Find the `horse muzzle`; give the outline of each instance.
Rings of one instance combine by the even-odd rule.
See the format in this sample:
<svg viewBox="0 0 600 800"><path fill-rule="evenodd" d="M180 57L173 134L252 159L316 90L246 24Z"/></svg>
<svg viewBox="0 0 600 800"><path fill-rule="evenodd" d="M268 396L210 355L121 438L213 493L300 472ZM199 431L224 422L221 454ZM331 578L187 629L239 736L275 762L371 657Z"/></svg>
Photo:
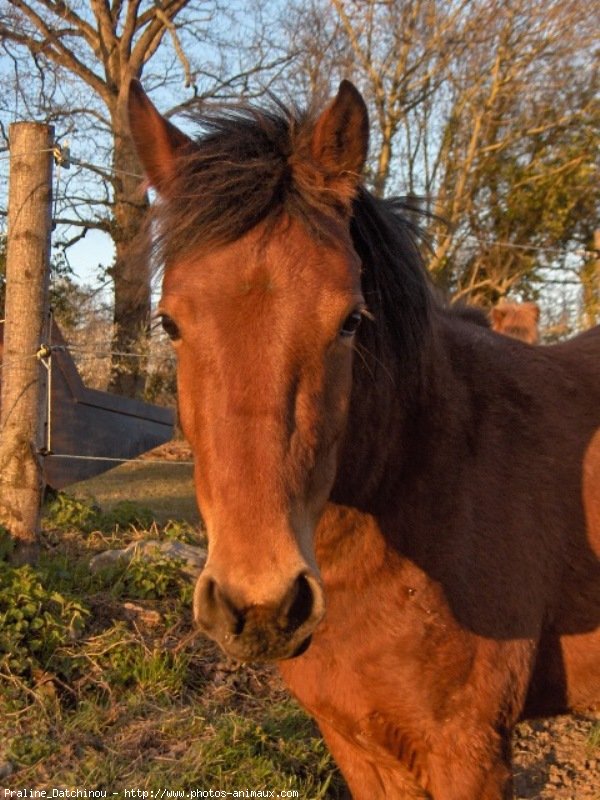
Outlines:
<svg viewBox="0 0 600 800"><path fill-rule="evenodd" d="M226 590L206 569L198 578L194 595L194 619L199 629L218 643L227 655L240 661L276 661L294 657L305 651L310 643L310 637L323 617L325 610L323 591L318 581L311 573L304 571L298 575L275 602L245 603L230 590Z"/></svg>

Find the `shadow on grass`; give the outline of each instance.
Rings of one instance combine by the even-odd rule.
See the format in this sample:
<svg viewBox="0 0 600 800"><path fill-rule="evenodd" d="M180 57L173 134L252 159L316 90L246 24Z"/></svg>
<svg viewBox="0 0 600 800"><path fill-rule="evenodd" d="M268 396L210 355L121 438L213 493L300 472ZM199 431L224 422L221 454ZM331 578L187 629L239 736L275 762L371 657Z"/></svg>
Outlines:
<svg viewBox="0 0 600 800"><path fill-rule="evenodd" d="M194 494L192 466L168 460L159 464L140 461L121 465L95 478L75 484L68 488L68 493L79 498L94 498L103 509L109 510L115 504L123 500L128 500L150 509L153 513L158 524L163 524L170 519L184 520L193 525L199 525L200 519Z"/></svg>

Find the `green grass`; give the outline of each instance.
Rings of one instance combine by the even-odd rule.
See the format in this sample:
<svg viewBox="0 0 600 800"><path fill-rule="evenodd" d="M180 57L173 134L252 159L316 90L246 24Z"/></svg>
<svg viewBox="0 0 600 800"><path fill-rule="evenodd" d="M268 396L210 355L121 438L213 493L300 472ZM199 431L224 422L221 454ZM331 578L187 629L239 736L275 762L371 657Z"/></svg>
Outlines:
<svg viewBox="0 0 600 800"><path fill-rule="evenodd" d="M158 464L139 461L124 464L97 477L74 485L69 490L69 494L81 499L94 498L105 511L110 511L118 502L134 500L137 505L151 509L156 522L161 525L172 519L184 520L193 525L199 524L200 520L194 495L192 466L170 461Z"/></svg>
<svg viewBox="0 0 600 800"><path fill-rule="evenodd" d="M92 573L88 565L93 554L148 538L205 543L194 504L191 474L182 479L181 468L142 463L127 465L76 487L75 498L60 496L47 506L44 521L46 549L36 568L8 566L10 543L0 529L0 776L9 764L12 774L0 778L1 788L50 789L54 787L100 789L124 800L126 788L151 792L199 789L242 790L296 790L302 800L342 798L344 784L313 722L289 696L274 669L241 665L225 658L215 645L193 633L190 610L192 585L182 576L178 564L162 556L152 562L137 559ZM600 722L592 726L583 747L595 758L600 744Z"/></svg>
<svg viewBox="0 0 600 800"><path fill-rule="evenodd" d="M182 477L181 468L142 463L122 467L77 487L72 498L60 495L47 506L44 520L47 548L37 566L15 568L0 557L0 639L0 769L8 763L13 773L0 781L2 788L103 788L121 798L127 788L147 791L205 789L230 791L295 789L303 799L342 797L343 783L313 723L287 694L276 672L268 667L257 669L227 660L212 642L194 635L190 611L192 586L175 562L162 556L152 561L137 559L92 573L87 564L95 553L147 538L176 539L199 543L204 541L194 503L190 472Z"/></svg>

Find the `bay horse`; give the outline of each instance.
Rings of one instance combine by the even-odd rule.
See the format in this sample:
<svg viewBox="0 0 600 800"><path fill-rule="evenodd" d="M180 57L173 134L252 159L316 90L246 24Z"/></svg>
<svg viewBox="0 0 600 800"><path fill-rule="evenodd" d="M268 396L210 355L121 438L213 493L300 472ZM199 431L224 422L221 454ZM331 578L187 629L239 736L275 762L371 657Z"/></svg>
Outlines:
<svg viewBox="0 0 600 800"><path fill-rule="evenodd" d="M539 340L539 334L538 327L540 312L539 306L533 302L512 303L506 302L501 302L491 310L491 326L493 330L531 344L537 344Z"/></svg>
<svg viewBox="0 0 600 800"><path fill-rule="evenodd" d="M291 111L278 104L203 112L201 137L195 142L159 114L136 81L129 94L130 129L142 164L159 197L154 227L165 266L159 312L177 353L180 421L195 455L195 486L209 541L208 559L195 587L194 614L198 627L237 660L275 661L293 694L315 719L355 799L497 800L512 797L510 741L512 727L523 717L598 707L600 696L600 329L552 347L526 348L443 306L429 286L411 218L399 200L373 197L361 179L370 135L366 106L356 87L346 81L321 113Z"/></svg>

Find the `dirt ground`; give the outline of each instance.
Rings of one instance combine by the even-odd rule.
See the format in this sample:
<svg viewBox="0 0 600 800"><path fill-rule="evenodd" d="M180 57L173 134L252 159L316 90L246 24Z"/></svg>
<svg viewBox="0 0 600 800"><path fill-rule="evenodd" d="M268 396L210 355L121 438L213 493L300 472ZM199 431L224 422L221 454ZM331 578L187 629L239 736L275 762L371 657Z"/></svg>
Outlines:
<svg viewBox="0 0 600 800"><path fill-rule="evenodd" d="M587 717L571 715L567 715L548 720L538 720L521 724L514 735L515 797L519 800L600 800L600 738L597 734L600 715Z"/></svg>

